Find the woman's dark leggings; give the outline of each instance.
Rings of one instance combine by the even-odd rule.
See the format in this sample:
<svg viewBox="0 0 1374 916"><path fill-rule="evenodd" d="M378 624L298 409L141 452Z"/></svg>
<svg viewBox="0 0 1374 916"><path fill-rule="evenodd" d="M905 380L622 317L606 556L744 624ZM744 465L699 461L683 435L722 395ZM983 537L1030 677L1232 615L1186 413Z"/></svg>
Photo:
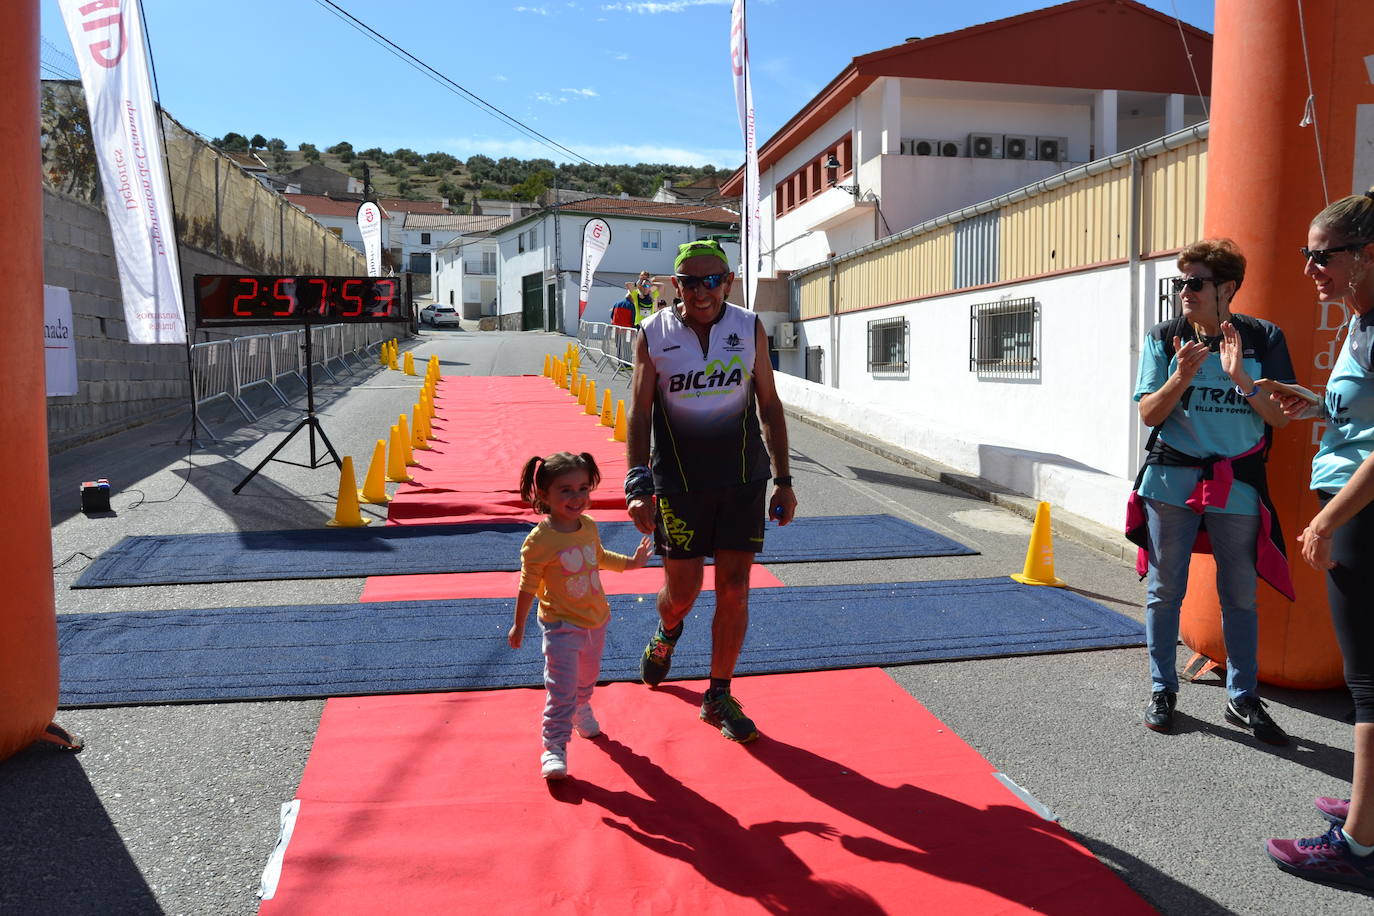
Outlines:
<svg viewBox="0 0 1374 916"><path fill-rule="evenodd" d="M1372 503L1333 534L1332 558L1337 565L1327 573L1327 591L1334 629L1343 658L1345 679L1355 704L1357 723L1374 723L1374 503ZM1328 494L1320 493L1323 505L1330 499Z"/></svg>

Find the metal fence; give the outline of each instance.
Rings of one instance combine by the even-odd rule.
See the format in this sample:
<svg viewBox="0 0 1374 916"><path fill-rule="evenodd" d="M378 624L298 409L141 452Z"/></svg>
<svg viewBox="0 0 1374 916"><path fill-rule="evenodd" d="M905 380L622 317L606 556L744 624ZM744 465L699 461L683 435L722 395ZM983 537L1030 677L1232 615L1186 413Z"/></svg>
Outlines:
<svg viewBox="0 0 1374 916"><path fill-rule="evenodd" d="M635 340L638 332L637 328L622 327L601 322L579 321L578 347L585 353L596 360L598 371L608 365L612 366L615 372L628 371L633 363Z"/></svg>
<svg viewBox="0 0 1374 916"><path fill-rule="evenodd" d="M244 393L256 387L265 386L285 405L292 403L281 387L284 380L294 377L301 385L305 384L305 328L198 343L192 346L192 379L198 408L225 397L251 423L258 417L244 399ZM350 373L359 367L370 363L366 353L393 335L387 327L379 324L336 324L311 327L311 360L313 368L322 372L332 381L338 381L341 373Z"/></svg>

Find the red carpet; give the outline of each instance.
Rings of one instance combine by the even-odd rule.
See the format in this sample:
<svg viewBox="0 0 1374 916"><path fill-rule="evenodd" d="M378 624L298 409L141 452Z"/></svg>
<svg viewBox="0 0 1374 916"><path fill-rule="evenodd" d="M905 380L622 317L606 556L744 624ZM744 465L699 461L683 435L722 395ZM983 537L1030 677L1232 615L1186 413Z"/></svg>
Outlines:
<svg viewBox="0 0 1374 916"><path fill-rule="evenodd" d="M622 484L626 470L624 443L611 441L612 429L600 425L598 416L587 415L567 391L555 387L550 380L538 375L507 377L448 376L439 380L431 450L414 452L418 466L410 469L415 482L399 485L388 508L389 524L498 521L537 517L520 500L518 493L520 471L528 458L563 451L592 453L602 473L602 486L594 493L590 515L598 520L624 520Z"/></svg>
<svg viewBox="0 0 1374 916"><path fill-rule="evenodd" d="M261 903L261 914L501 913L680 913L999 914L1029 912L1126 916L1154 911L1058 826L1037 817L993 778L993 767L877 669L861 669L737 679L735 690L766 734L751 746L733 745L696 719L700 683L673 683L655 690L627 683L598 688L594 702L606 736L590 741L574 737L569 749L570 780L547 785L538 775L540 690L331 699L326 706L298 795L302 803L274 898Z"/></svg>
<svg viewBox="0 0 1374 916"><path fill-rule="evenodd" d="M401 576L369 577L359 600L365 602L515 597L519 583L519 572L502 571ZM634 594L653 595L662 587L663 571L661 567L649 567L625 572L603 572L601 582L607 594ZM755 565L751 569L750 588L780 587L784 583L764 567ZM708 564L704 567L703 590L714 590L714 567Z"/></svg>

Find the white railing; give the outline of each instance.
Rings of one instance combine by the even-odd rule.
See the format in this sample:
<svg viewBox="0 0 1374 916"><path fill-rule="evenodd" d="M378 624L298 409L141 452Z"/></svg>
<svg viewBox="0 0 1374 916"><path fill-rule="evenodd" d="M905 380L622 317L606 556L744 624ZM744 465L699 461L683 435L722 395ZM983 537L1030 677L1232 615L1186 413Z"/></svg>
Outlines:
<svg viewBox="0 0 1374 916"><path fill-rule="evenodd" d="M284 379L293 377L304 387L305 381L304 327L293 330L198 343L192 346L192 379L197 407L226 397L249 422L258 419L244 399L244 392L258 386L267 386L285 406L292 402L279 386ZM375 351L380 342L393 336L388 326L369 324L311 326L312 363L336 383L339 377L329 364L349 374L361 366L376 366L376 358L368 358L368 350Z"/></svg>
<svg viewBox="0 0 1374 916"><path fill-rule="evenodd" d="M627 371L632 367L637 329L613 325L602 322L579 321L578 347L595 360L598 369L611 364L616 372Z"/></svg>

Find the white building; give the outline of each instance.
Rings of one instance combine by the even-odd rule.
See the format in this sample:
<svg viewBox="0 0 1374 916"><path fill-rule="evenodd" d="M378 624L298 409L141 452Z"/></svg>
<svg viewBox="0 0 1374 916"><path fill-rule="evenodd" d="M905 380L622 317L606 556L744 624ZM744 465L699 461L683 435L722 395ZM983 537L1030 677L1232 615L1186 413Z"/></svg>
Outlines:
<svg viewBox="0 0 1374 916"><path fill-rule="evenodd" d="M761 278L815 264L923 222L1203 121L1211 62L1212 36L1131 0L1079 0L925 39L909 38L899 45L857 57L760 148ZM742 170L720 189L737 197L742 190Z"/></svg>
<svg viewBox="0 0 1374 916"><path fill-rule="evenodd" d="M584 319L608 322L611 304L625 296L624 283L635 279L642 269L657 275L671 274L678 247L682 243L712 236L719 237L734 263L738 260L738 214L720 208L664 203L638 199L597 197L538 212L515 220L496 232L499 312L503 329L545 328L577 333L582 235L588 221L599 216L611 227L611 242L596 272Z"/></svg>
<svg viewBox="0 0 1374 916"><path fill-rule="evenodd" d="M283 194L283 199L310 215L352 247L360 251L365 251L357 221L357 212L360 205L360 200L336 199L325 195L303 194ZM383 252L391 252L391 214L382 206L381 246ZM401 270L395 261L388 258L385 265Z"/></svg>
<svg viewBox="0 0 1374 916"><path fill-rule="evenodd" d="M450 217L463 222L462 231L434 250L432 259L431 286L433 301L458 308L463 318L474 319L496 314L497 293L497 242L493 234L512 221L508 215Z"/></svg>

